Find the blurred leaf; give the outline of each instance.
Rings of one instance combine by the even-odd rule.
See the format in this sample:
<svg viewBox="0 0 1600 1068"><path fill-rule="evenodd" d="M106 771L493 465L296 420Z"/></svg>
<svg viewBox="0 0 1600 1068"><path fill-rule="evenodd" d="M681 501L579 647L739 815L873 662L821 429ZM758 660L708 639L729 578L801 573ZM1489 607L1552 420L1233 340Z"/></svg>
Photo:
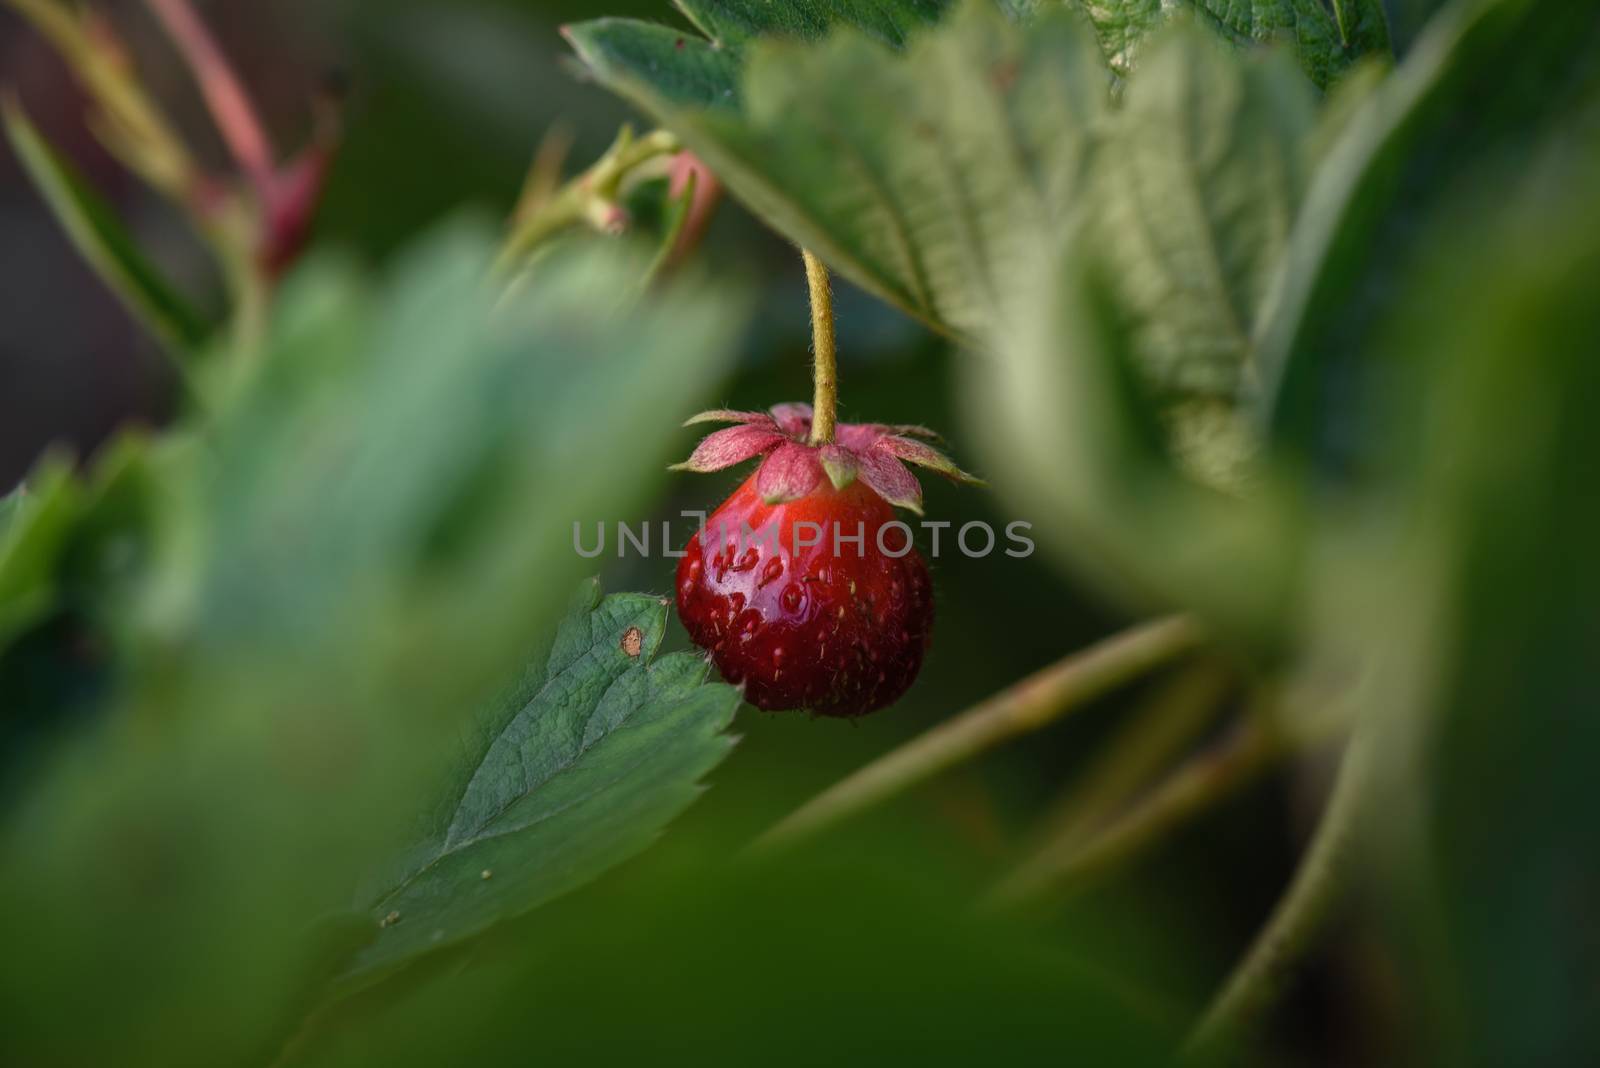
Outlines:
<svg viewBox="0 0 1600 1068"><path fill-rule="evenodd" d="M1145 998L1084 958L1082 924L1048 930L976 914L967 888L944 870L913 870L898 834L875 842L874 859L829 854L777 865L731 863L723 848L696 864L631 868L628 880L616 879L563 899L434 969L419 968L347 1005L286 1063L312 1065L477 1063L527 1060L530 1048L552 1064L863 1065L961 1066L982 1063L1113 1064L1127 1068L1168 1064L1182 1018L1160 998ZM1122 963L1138 951L1124 944Z"/></svg>
<svg viewBox="0 0 1600 1068"><path fill-rule="evenodd" d="M1309 147L1316 116L1314 90L1291 64L1278 55L1243 62L1186 22L1168 29L1148 46L1113 121L1106 123L1086 241L1102 252L1133 331L1137 364L1170 400L1177 446L1192 469L1225 484L1250 450L1245 429L1226 430L1225 419L1243 392L1254 387L1253 333L1286 245L1310 171Z"/></svg>
<svg viewBox="0 0 1600 1068"><path fill-rule="evenodd" d="M1372 360L1372 339L1391 315L1397 291L1429 251L1428 238L1440 232L1437 221L1461 198L1501 199L1546 180L1538 160L1560 155L1567 133L1582 123L1578 113L1600 76L1593 58L1600 46L1600 8L1556 0L1464 0L1439 18L1396 72L1365 99L1319 171L1291 246L1286 274L1263 326L1260 348L1266 406L1278 444L1337 479L1357 474L1370 456L1371 398L1382 398L1394 369Z"/></svg>
<svg viewBox="0 0 1600 1068"><path fill-rule="evenodd" d="M987 452L996 485L1033 525L1042 546L1089 581L1143 613L1182 608L1200 615L1224 638L1241 639L1267 651L1281 649L1300 534L1275 485L1262 478L1244 495L1224 494L1193 481L1174 464L1147 387L1138 378L1132 334L1113 287L1080 247L1031 282L1019 303L1016 339L999 358L965 366L972 429Z"/></svg>
<svg viewBox="0 0 1600 1068"><path fill-rule="evenodd" d="M598 582L587 582L563 623L547 661L535 662L477 725L476 760L465 765L465 783L448 783L444 803L430 815L426 839L408 853L369 911L383 930L354 963L356 972L382 968L462 939L569 890L640 849L698 794L697 780L725 757L733 741L720 733L730 722L741 697L734 687L705 681L710 667L701 656L680 652L653 662L666 624L667 601L647 594L616 594L601 600Z"/></svg>
<svg viewBox="0 0 1600 1068"><path fill-rule="evenodd" d="M750 45L742 84L735 53L698 41L638 23L607 19L568 28L574 47L604 83L644 108L681 136L731 190L784 235L812 249L846 277L937 329L978 338L1000 327L1005 296L1038 266L1040 245L1059 229L1088 166L1089 130L1105 108L1106 74L1087 36L1067 14L1043 15L1026 33L982 0L967 4L935 32L913 36L902 59L864 32L839 32L816 46L765 40Z"/></svg>
<svg viewBox="0 0 1600 1068"><path fill-rule="evenodd" d="M77 250L121 301L131 315L177 356L185 356L202 344L210 332L207 324L163 278L157 268L148 261L110 208L63 157L50 146L13 96L0 101L0 112L13 150Z"/></svg>
<svg viewBox="0 0 1600 1068"><path fill-rule="evenodd" d="M1600 686L1593 659L1600 642L1600 501L1594 493L1594 457L1600 454L1600 363L1594 356L1600 321L1593 280L1600 275L1600 124L1578 128L1540 184L1462 206L1431 234L1425 259L1398 295L1402 309L1376 340L1374 358L1404 361L1405 373L1393 379L1400 397L1379 412L1391 424L1373 506L1359 516L1361 536L1319 576L1326 623L1317 640L1325 661L1366 664L1365 710L1385 734L1383 915L1403 983L1427 995L1417 1003L1438 1063L1469 1066L1584 1063L1600 1045L1591 903L1600 889L1600 845L1593 828L1600 743ZM1593 95L1588 114L1600 118L1600 95Z"/></svg>
<svg viewBox="0 0 1600 1068"><path fill-rule="evenodd" d="M7 809L0 830L0 935L9 947L0 992L8 1011L7 1053L27 1063L231 1063L270 1059L347 937L348 923L327 921L346 908L362 876L404 841L417 794L430 794L462 723L518 666L581 570L570 540L574 519L622 518L657 480L682 413L703 402L743 321L741 304L687 281L636 307L621 299L638 266L616 249L550 263L535 290L499 310L485 281L493 240L483 229L453 226L421 244L374 285L346 263L311 264L288 283L263 359L219 391L203 444L163 466L161 523L134 609L123 614L129 675L98 725L39 761L34 789ZM79 1026L84 1003L97 1004L94 1027Z"/></svg>

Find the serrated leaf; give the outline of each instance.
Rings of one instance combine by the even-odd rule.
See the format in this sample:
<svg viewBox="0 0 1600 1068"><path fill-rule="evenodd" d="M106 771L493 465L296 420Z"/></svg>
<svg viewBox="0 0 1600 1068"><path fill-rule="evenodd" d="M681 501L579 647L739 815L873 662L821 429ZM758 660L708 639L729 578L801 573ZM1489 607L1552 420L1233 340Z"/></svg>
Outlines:
<svg viewBox="0 0 1600 1068"><path fill-rule="evenodd" d="M67 160L52 148L13 96L0 100L0 112L10 142L19 160L80 254L100 276L132 316L179 357L187 355L204 342L210 330L201 316L187 303L146 258L111 209Z"/></svg>
<svg viewBox="0 0 1600 1068"><path fill-rule="evenodd" d="M1284 283L1268 309L1260 346L1267 415L1275 441L1294 456L1341 478L1360 468L1389 370L1369 360L1371 341L1395 309L1394 288L1462 216L1492 208L1522 189L1535 188L1595 123L1593 100L1600 81L1600 7L1553 0L1468 0L1441 16L1393 76L1364 98L1318 172L1288 254Z"/></svg>
<svg viewBox="0 0 1600 1068"><path fill-rule="evenodd" d="M1387 25L1380 0L1339 0L1331 13L1321 0L1068 0L1069 5L1082 11L1093 24L1109 63L1123 75L1133 70L1145 39L1174 14L1189 13L1224 40L1236 45L1260 44L1282 39L1291 41L1302 69L1319 86L1326 87L1363 55L1389 52Z"/></svg>
<svg viewBox="0 0 1600 1068"><path fill-rule="evenodd" d="M430 837L407 854L405 868L374 899L369 911L381 932L352 965L354 975L385 968L473 935L573 888L643 847L698 794L698 780L727 754L733 743L724 733L741 698L734 687L705 681L710 667L702 657L684 652L655 659L668 613L664 600L646 594L617 594L601 599L597 582L585 586L560 629L546 662L534 666L484 720L486 743L455 803L436 811Z"/></svg>
<svg viewBox="0 0 1600 1068"><path fill-rule="evenodd" d="M997 330L1008 291L1038 268L1042 243L1059 231L1088 165L1090 130L1105 106L1106 75L1091 40L1072 15L1045 14L1024 31L989 3L974 0L933 30L908 37L902 59L860 29L840 31L817 45L761 39L736 52L643 23L607 19L568 28L569 39L599 78L677 131L728 187L783 234L815 251L844 276L936 328L971 339Z"/></svg>

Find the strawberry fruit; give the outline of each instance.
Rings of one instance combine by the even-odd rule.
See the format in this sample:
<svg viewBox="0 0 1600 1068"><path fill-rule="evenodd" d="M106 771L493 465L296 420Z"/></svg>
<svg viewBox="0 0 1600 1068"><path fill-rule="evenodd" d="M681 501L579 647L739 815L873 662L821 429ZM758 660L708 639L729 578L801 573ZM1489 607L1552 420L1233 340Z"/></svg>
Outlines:
<svg viewBox="0 0 1600 1068"><path fill-rule="evenodd" d="M934 613L929 569L912 545L909 525L894 523L896 505L920 513L921 487L902 461L926 467L957 481L976 482L925 441L932 433L920 427L840 424L830 444L811 444L812 408L788 403L765 413L710 411L689 421L736 423L707 437L678 469L709 473L763 455L761 465L689 541L677 572L677 609L692 640L706 650L726 680L744 686L747 701L764 710L804 709L823 716L858 717L894 703L916 679L930 640Z"/></svg>

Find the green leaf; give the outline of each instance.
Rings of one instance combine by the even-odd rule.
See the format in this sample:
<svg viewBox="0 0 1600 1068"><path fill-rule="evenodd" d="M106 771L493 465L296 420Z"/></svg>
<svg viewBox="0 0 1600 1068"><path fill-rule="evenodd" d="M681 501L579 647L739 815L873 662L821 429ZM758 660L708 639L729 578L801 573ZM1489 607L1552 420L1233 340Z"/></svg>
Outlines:
<svg viewBox="0 0 1600 1068"><path fill-rule="evenodd" d="M1380 0L1336 0L1331 13L1321 0L1090 0L1069 0L1069 5L1083 12L1094 26L1107 59L1119 73L1127 74L1136 66L1145 38L1176 13L1189 13L1224 40L1236 45L1258 44L1286 38L1293 43L1301 68L1321 88L1333 83L1351 63L1370 53L1388 54L1389 48L1387 25Z"/></svg>
<svg viewBox="0 0 1600 1068"><path fill-rule="evenodd" d="M479 724L476 759L466 779L430 817L429 836L407 855L393 882L376 894L370 912L381 932L353 964L355 973L384 968L473 935L573 888L642 848L698 794L697 781L726 755L734 741L722 733L740 702L739 691L725 684L705 682L710 667L701 656L682 653L654 659L667 621L667 603L654 595L618 594L601 599L597 582L586 583L561 627L547 661L536 662Z"/></svg>
<svg viewBox="0 0 1600 1068"><path fill-rule="evenodd" d="M1320 169L1290 248L1284 281L1263 324L1260 349L1268 417L1276 442L1295 458L1342 478L1362 468L1390 369L1371 359L1373 341L1395 309L1394 290L1428 254L1435 240L1466 219L1542 182L1569 149L1574 132L1592 128L1594 90L1600 83L1600 66L1591 61L1600 47L1600 10L1557 0L1468 0L1441 16L1393 75L1362 101Z"/></svg>
<svg viewBox="0 0 1600 1068"><path fill-rule="evenodd" d="M145 257L111 209L66 160L49 145L13 96L0 100L0 114L13 150L80 254L114 292L131 315L177 356L183 357L204 343L210 328Z"/></svg>
<svg viewBox="0 0 1600 1068"><path fill-rule="evenodd" d="M1241 60L1189 25L1179 23L1150 44L1113 120L1106 124L1089 219L1088 245L1102 253L1134 334L1135 358L1147 381L1158 384L1172 412L1174 437L1192 468L1225 483L1250 450L1247 432L1227 429L1227 414L1254 382L1253 335L1288 240L1309 177L1311 136L1316 124L1314 89L1281 53Z"/></svg>
<svg viewBox="0 0 1600 1068"><path fill-rule="evenodd" d="M838 32L820 44L760 40L739 54L653 26L607 19L568 28L569 39L601 80L673 128L734 192L784 235L813 250L844 276L935 328L973 339L991 334L1005 321L1001 306L1019 279L1035 273L1050 236L1059 232L1089 163L1090 130L1106 106L1106 75L1092 42L1070 14L1042 15L1026 32L987 3L974 1L932 31L912 36L901 59L861 30ZM748 57L743 82L735 82L740 59Z"/></svg>

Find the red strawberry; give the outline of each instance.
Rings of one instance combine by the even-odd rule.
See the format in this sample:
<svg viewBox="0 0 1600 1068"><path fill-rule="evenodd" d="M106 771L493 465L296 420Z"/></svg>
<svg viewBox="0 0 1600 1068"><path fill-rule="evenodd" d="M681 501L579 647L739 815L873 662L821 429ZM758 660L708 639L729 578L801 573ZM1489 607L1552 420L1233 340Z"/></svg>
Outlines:
<svg viewBox="0 0 1600 1068"><path fill-rule="evenodd" d="M932 632L933 606L928 568L910 543L910 527L890 527L896 504L920 513L921 487L901 460L923 465L957 481L976 482L922 440L932 433L919 427L840 424L830 445L809 444L812 410L805 404L786 404L765 413L714 411L696 417L689 422L725 421L739 425L710 434L679 469L712 472L764 454L762 465L713 515L689 543L677 574L677 608L693 642L707 650L724 678L744 685L748 701L765 710L804 708L821 715L856 718L896 701L917 677Z"/></svg>

